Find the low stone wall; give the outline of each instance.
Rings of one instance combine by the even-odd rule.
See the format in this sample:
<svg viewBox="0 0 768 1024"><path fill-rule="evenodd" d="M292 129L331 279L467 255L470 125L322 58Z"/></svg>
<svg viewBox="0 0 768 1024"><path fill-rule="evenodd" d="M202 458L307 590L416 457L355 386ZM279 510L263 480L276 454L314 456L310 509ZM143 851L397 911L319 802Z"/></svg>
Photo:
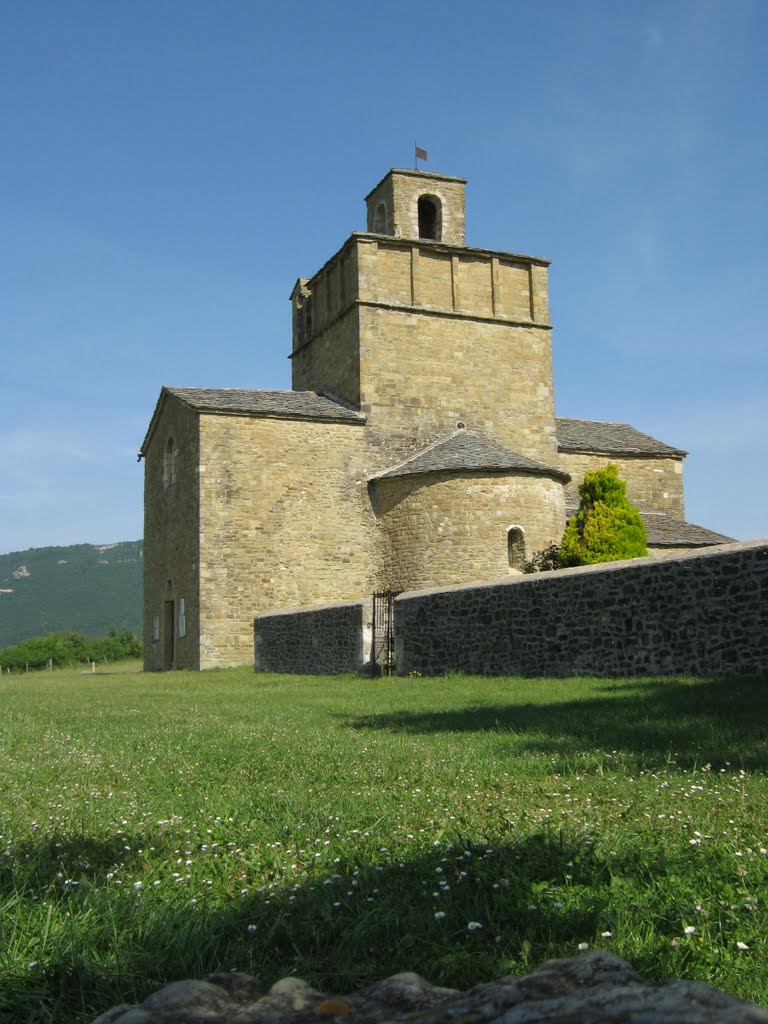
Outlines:
<svg viewBox="0 0 768 1024"><path fill-rule="evenodd" d="M748 676L768 673L768 540L724 545L665 560L648 558L524 576L493 583L403 594L395 600L395 660L398 673L444 674L453 671L492 675L549 676L679 674Z"/></svg>
<svg viewBox="0 0 768 1024"><path fill-rule="evenodd" d="M301 674L332 674L361 671L364 663L362 619L363 607L362 602L346 602L261 615L254 618L254 650L256 671Z"/></svg>

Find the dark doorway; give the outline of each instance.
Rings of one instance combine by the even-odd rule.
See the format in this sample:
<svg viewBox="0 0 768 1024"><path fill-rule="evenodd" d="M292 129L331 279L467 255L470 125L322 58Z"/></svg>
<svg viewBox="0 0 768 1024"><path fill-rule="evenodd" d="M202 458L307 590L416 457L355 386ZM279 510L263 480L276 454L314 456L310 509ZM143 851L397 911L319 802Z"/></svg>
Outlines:
<svg viewBox="0 0 768 1024"><path fill-rule="evenodd" d="M163 632L162 640L163 646L163 661L162 668L165 670L175 668L175 604L173 600L164 601Z"/></svg>

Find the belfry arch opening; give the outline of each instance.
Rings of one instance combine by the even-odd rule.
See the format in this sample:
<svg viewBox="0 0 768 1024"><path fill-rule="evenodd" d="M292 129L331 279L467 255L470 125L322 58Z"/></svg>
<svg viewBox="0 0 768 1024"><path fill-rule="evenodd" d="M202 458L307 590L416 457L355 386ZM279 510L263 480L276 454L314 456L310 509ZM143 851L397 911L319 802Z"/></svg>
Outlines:
<svg viewBox="0 0 768 1024"><path fill-rule="evenodd" d="M418 198L418 231L420 239L435 241L441 241L442 224L441 209L440 201L436 196L424 195Z"/></svg>
<svg viewBox="0 0 768 1024"><path fill-rule="evenodd" d="M382 234L386 233L386 208L384 203L379 203L376 207L374 214L373 227L373 232L377 234Z"/></svg>

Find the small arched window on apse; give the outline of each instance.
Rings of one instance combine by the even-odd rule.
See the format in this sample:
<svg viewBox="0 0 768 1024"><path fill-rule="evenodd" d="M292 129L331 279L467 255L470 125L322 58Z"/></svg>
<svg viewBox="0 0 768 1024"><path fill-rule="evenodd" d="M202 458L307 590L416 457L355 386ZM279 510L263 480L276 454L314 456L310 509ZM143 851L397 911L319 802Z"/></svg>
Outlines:
<svg viewBox="0 0 768 1024"><path fill-rule="evenodd" d="M518 571L522 571L523 565L526 559L525 536L523 528L519 526L513 526L508 529L507 538L508 563L511 570Z"/></svg>
<svg viewBox="0 0 768 1024"><path fill-rule="evenodd" d="M442 221L440 200L436 196L424 195L418 198L418 231L420 239L435 241L441 241L441 235Z"/></svg>
<svg viewBox="0 0 768 1024"><path fill-rule="evenodd" d="M177 448L174 439L169 437L165 448L163 462L163 482L166 487L176 482L176 472Z"/></svg>
<svg viewBox="0 0 768 1024"><path fill-rule="evenodd" d="M386 208L384 203L380 201L375 210L373 224L373 233L380 234L386 233Z"/></svg>

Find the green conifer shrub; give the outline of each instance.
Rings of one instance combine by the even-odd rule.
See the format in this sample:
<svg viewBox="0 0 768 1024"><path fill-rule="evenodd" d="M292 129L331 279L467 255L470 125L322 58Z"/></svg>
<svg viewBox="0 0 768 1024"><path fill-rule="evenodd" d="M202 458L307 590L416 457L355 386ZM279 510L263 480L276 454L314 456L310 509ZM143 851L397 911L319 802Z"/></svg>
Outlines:
<svg viewBox="0 0 768 1024"><path fill-rule="evenodd" d="M617 465L610 464L602 469L587 472L579 490L581 501L577 512L568 523L560 549L561 564L565 567L628 559L647 555L647 534L639 513L626 496L626 485L619 477Z"/></svg>
<svg viewBox="0 0 768 1024"><path fill-rule="evenodd" d="M556 570L562 568L560 549L558 545L553 544L546 548L534 553L529 560L525 561L522 566L522 572L525 574L530 574L538 572Z"/></svg>

